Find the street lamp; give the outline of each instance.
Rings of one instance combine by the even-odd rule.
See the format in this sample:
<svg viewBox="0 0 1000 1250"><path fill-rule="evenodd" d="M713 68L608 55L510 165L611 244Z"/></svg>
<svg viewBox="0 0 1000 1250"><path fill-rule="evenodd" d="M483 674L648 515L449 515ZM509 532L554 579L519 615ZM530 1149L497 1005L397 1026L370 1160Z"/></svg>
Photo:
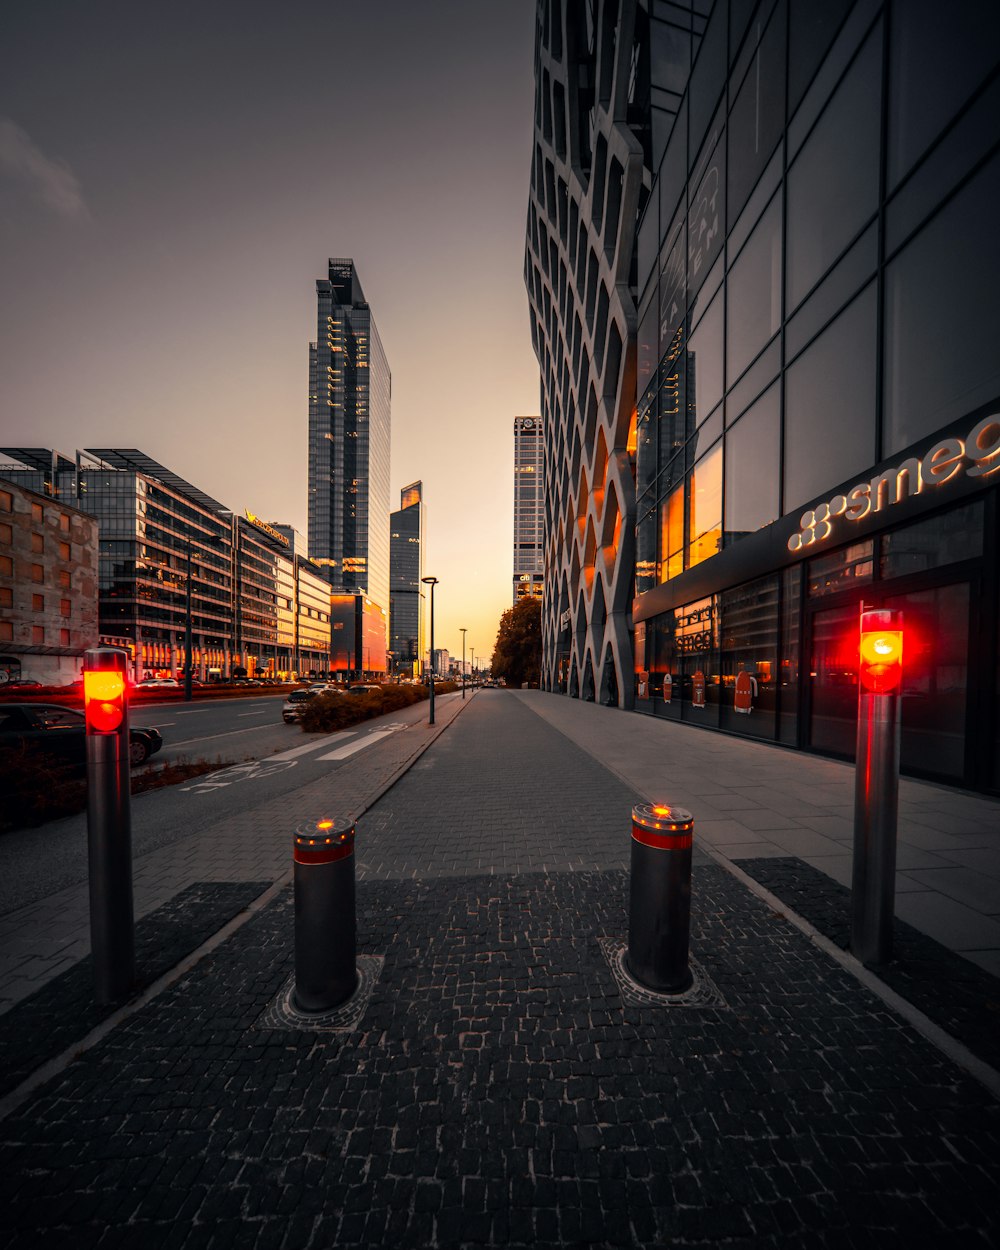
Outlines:
<svg viewBox="0 0 1000 1250"><path fill-rule="evenodd" d="M466 644L466 638L467 628L459 628L463 636L463 649L462 672L462 699L464 700L466 696L466 666L465 662Z"/></svg>
<svg viewBox="0 0 1000 1250"><path fill-rule="evenodd" d="M429 677L429 724L434 726L435 720L434 691L434 589L439 579L429 576L421 578L422 583L430 585L430 654Z"/></svg>
<svg viewBox="0 0 1000 1250"><path fill-rule="evenodd" d="M475 653L474 648L470 648L471 654L470 666L471 666L473 674L473 684L475 688L475 660L474 662Z"/></svg>

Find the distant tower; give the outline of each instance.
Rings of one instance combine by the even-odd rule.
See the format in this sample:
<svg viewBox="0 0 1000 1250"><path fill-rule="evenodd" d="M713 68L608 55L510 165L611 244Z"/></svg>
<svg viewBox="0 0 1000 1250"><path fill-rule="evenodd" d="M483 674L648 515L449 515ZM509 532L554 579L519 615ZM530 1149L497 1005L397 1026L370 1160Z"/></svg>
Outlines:
<svg viewBox="0 0 1000 1250"><path fill-rule="evenodd" d="M421 604L420 580L423 571L424 507L422 500L422 483L417 481L402 489L399 510L392 513L390 519L390 599L389 618L390 648L394 656L394 666L397 670L406 669L412 673L414 664L422 659L424 645Z"/></svg>
<svg viewBox="0 0 1000 1250"><path fill-rule="evenodd" d="M332 588L339 593L364 593L385 609L389 601L389 554L391 375L374 320L351 259L329 259L329 278L317 281L317 342L310 344L309 459L308 537L310 558L325 568Z"/></svg>
<svg viewBox="0 0 1000 1250"><path fill-rule="evenodd" d="M544 494L544 445L541 419L537 417L517 417L514 422L514 524L513 547L513 603L527 596L541 598L543 590Z"/></svg>

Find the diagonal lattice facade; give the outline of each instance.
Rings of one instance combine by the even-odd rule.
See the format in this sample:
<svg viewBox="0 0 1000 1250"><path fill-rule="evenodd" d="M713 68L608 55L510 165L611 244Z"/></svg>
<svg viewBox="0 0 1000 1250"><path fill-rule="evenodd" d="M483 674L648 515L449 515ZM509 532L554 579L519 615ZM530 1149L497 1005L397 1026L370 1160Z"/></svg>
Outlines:
<svg viewBox="0 0 1000 1250"><path fill-rule="evenodd" d="M631 706L633 685L630 615L634 573L634 482L636 309L634 271L636 223L652 178L637 117L649 113L635 102L643 56L644 13L635 0L567 0L539 0L536 37L536 105L525 267L533 346L540 365L543 426L545 433L545 594L543 606L543 687L586 699Z"/></svg>

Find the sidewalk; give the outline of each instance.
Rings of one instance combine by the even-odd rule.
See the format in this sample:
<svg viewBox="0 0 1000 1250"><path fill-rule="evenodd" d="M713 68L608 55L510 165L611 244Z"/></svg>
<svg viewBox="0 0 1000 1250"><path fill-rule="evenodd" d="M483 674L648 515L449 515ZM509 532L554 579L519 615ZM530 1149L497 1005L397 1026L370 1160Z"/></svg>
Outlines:
<svg viewBox="0 0 1000 1250"><path fill-rule="evenodd" d="M647 720L535 692L483 692L359 821L359 952L384 961L357 1025L342 1032L283 1027L274 1009L293 969L291 890L285 889L222 943L0 1123L5 1246L242 1247L577 1245L812 1247L996 1244L1000 1106L985 1090L712 855L699 855L693 881L692 950L702 984L715 992L697 1005L663 1006L636 1001L615 977L609 956L627 935L627 863L630 805L652 789L694 809L700 826L733 819L718 798L754 780L771 813L800 757L724 754L714 735L689 733L696 743L652 741ZM657 791L666 747L678 792ZM773 828L760 842L795 858ZM18 1008L30 1032L32 998ZM794 831L811 828L793 811Z"/></svg>

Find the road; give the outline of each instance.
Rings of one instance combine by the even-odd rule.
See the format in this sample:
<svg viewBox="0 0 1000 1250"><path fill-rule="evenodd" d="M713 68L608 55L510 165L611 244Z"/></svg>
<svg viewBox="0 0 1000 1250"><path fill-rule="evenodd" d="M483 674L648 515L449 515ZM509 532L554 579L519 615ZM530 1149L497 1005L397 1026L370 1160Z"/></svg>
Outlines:
<svg viewBox="0 0 1000 1250"><path fill-rule="evenodd" d="M165 747L154 759L219 757L236 763L176 785L135 796L132 803L132 841L135 858L210 828L221 819L247 813L272 800L286 797L291 808L296 791L359 760L365 752L427 719L429 706L425 702L332 734L304 734L297 725L286 725L279 719L283 697L271 696L259 699L219 701L177 711L177 705L149 705L132 710L131 723L154 725L164 733ZM87 826L85 813L47 824L43 829L13 831L0 839L0 916L87 880ZM258 715L260 724L244 727L237 722ZM439 697L439 703L462 697L457 693ZM38 853L40 843L46 850L42 860Z"/></svg>

